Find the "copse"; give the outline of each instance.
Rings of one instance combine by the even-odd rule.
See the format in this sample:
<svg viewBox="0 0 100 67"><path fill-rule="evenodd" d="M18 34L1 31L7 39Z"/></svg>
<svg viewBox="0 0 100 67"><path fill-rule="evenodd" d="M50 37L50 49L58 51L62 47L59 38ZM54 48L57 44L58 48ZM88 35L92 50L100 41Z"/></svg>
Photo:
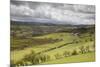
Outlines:
<svg viewBox="0 0 100 67"><path fill-rule="evenodd" d="M50 56L42 53L39 54L32 50L30 54L25 56L22 60L16 63L17 66L22 66L33 65L31 64L35 65L46 61L50 60Z"/></svg>
<svg viewBox="0 0 100 67"><path fill-rule="evenodd" d="M90 48L89 44L88 46L82 46L78 49L80 49L80 53L82 53L83 54L91 51Z"/></svg>

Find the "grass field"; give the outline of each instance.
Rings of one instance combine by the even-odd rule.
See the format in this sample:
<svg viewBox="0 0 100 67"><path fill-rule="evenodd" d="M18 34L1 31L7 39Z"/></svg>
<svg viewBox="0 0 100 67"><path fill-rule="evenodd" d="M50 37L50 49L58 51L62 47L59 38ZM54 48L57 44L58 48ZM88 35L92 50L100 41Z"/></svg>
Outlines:
<svg viewBox="0 0 100 67"><path fill-rule="evenodd" d="M37 46L39 45L36 45L32 47L26 48L23 50L16 50L11 52L11 59L15 61L13 62L16 62L22 59L25 55L30 54L31 50L33 50L37 52L41 52L40 51L48 49L52 47L56 47L63 44L73 41L75 39L77 39L78 41L79 38L75 36L71 36L73 35L66 33L68 34L64 33L52 33L54 34L50 34L42 36L36 37L31 37L34 38L38 39L45 38L50 38L55 39L60 38L58 39L63 39L63 41L57 42L52 44L52 43L41 45ZM83 45L87 46L88 45L93 45L93 42L89 42L91 41L85 43L84 40L82 44L82 42L80 43L76 43L67 45L61 48L59 48L45 53L52 56L57 53L61 53L65 51L66 50L70 51L74 49L78 48Z"/></svg>
<svg viewBox="0 0 100 67"><path fill-rule="evenodd" d="M53 33L55 34L44 35L46 36L33 37L32 38L40 39L41 38L51 38L55 39L60 38L58 39L62 39L64 40L56 43L53 43L52 45L52 43L41 45L38 46L38 45L32 47L26 48L23 50L16 50L11 52L11 59L12 59L16 62L22 59L23 57L24 56L30 53L32 49L33 50L37 52L41 52L39 51L45 50L49 48L56 47L58 46L66 43L72 41L72 36L70 34L62 33L57 34L59 33ZM63 37L60 36L63 35ZM34 45L34 44L33 43L33 45ZM20 46L20 45L19 44L19 46Z"/></svg>
<svg viewBox="0 0 100 67"><path fill-rule="evenodd" d="M66 63L71 63L84 62L94 62L95 60L95 53L94 52L90 52L92 53L82 54L78 55L64 58L59 59L50 61L48 61L40 64L58 64L61 63L59 64Z"/></svg>
<svg viewBox="0 0 100 67"><path fill-rule="evenodd" d="M41 61L40 57L44 58L40 55L37 55L36 58L32 58L32 59L36 59L37 57L36 64L50 64L66 63L70 63L74 62L72 63L81 62L87 62L91 61L89 62L95 61L95 48L94 44L95 46L94 37L95 37L93 33L88 32L84 33L79 34L81 35L76 35L70 32L56 32L50 33L43 35L35 36L28 36L29 35L30 35L29 32L24 32L25 36L22 36L22 34L23 34L21 30L18 30L17 35L19 36L11 36L11 48L14 48L11 51L11 61L13 61L13 64L18 65L20 61L21 64L23 62L21 61L28 62L32 65L35 65L35 63L32 62L30 58L32 56L33 56L35 55L30 52L34 51L36 53L41 53L45 55L43 56L47 55L51 58L50 59L46 61L46 60L42 62L43 58ZM66 51L70 53L70 56L66 57L65 58L64 52L66 52ZM83 51L85 51L85 53L81 53L81 49L79 48L83 47ZM25 56L28 56L30 60L27 61L25 58L27 57ZM56 55L59 55L60 57L61 58L57 58ZM74 56L73 52L76 51L76 53ZM87 48L90 51L86 52ZM27 36L26 35L27 34L28 34ZM26 64L25 62L24 64ZM27 65L29 65L28 63ZM19 33L20 32L22 33Z"/></svg>

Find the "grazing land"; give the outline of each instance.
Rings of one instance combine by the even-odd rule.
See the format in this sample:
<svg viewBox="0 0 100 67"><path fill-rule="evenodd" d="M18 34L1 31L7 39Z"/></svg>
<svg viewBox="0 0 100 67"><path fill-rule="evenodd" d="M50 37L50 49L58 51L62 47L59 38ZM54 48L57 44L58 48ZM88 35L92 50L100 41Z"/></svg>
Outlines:
<svg viewBox="0 0 100 67"><path fill-rule="evenodd" d="M59 64L67 63L71 63L84 62L93 62L95 60L95 56L94 52L92 52L90 53L82 54L74 56L68 57L67 57L60 59L49 61L42 63L40 64L58 64L61 63Z"/></svg>
<svg viewBox="0 0 100 67"><path fill-rule="evenodd" d="M39 24L23 22L17 22L11 21L11 66L23 66L28 65L45 64L54 64L63 63L86 62L91 62L95 61L95 26L93 25L67 25L45 24Z"/></svg>

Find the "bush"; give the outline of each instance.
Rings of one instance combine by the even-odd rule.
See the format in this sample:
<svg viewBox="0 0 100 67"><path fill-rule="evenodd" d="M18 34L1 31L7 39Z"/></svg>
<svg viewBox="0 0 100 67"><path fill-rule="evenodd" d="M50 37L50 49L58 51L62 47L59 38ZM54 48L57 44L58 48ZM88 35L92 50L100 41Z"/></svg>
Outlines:
<svg viewBox="0 0 100 67"><path fill-rule="evenodd" d="M93 41L92 37L91 39L90 37L90 41Z"/></svg>
<svg viewBox="0 0 100 67"><path fill-rule="evenodd" d="M82 54L85 53L85 49L84 46L82 46L78 49L80 49L80 51Z"/></svg>
<svg viewBox="0 0 100 67"><path fill-rule="evenodd" d="M55 53L55 58L58 59L62 58L61 57L61 55L57 53L56 55Z"/></svg>
<svg viewBox="0 0 100 67"><path fill-rule="evenodd" d="M49 61L51 58L49 55L46 55L46 61Z"/></svg>
<svg viewBox="0 0 100 67"><path fill-rule="evenodd" d="M77 55L78 54L77 50L73 50L72 55Z"/></svg>
<svg viewBox="0 0 100 67"><path fill-rule="evenodd" d="M14 67L15 65L13 60L11 60L10 63L11 63L10 67Z"/></svg>
<svg viewBox="0 0 100 67"><path fill-rule="evenodd" d="M90 52L90 46L85 46L87 47L82 46L78 49L80 49L80 53L84 54L85 53Z"/></svg>
<svg viewBox="0 0 100 67"><path fill-rule="evenodd" d="M30 51L32 52L28 55L26 55L24 59L23 59L17 63L15 64L18 66L33 65L32 64L36 65L34 64L40 64L38 63L44 62L50 60L50 56L45 54L39 53L41 54L38 54L33 51Z"/></svg>
<svg viewBox="0 0 100 67"><path fill-rule="evenodd" d="M95 44L93 44L93 48L95 49Z"/></svg>
<svg viewBox="0 0 100 67"><path fill-rule="evenodd" d="M86 52L90 52L90 47L88 46L86 46Z"/></svg>
<svg viewBox="0 0 100 67"><path fill-rule="evenodd" d="M41 62L45 62L47 60L46 55L42 54L39 55Z"/></svg>
<svg viewBox="0 0 100 67"><path fill-rule="evenodd" d="M17 66L24 66L23 60L19 61L14 65Z"/></svg>
<svg viewBox="0 0 100 67"><path fill-rule="evenodd" d="M66 57L70 56L70 52L69 51L65 51L63 54L65 58Z"/></svg>

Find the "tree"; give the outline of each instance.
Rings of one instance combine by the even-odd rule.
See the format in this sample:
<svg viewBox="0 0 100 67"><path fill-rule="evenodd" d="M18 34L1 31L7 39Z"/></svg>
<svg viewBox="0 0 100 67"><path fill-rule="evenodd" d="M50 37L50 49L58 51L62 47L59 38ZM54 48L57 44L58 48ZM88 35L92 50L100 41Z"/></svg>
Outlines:
<svg viewBox="0 0 100 67"><path fill-rule="evenodd" d="M15 65L19 66L23 66L35 64L40 64L38 63L44 62L48 60L50 60L50 56L45 54L39 53L41 54L35 53L36 52L32 50L30 54L25 56L25 57Z"/></svg>
<svg viewBox="0 0 100 67"><path fill-rule="evenodd" d="M70 52L68 51L66 51L63 53L64 57L70 56Z"/></svg>
<svg viewBox="0 0 100 67"><path fill-rule="evenodd" d="M41 62L45 62L46 60L46 55L42 54L40 54L40 58Z"/></svg>
<svg viewBox="0 0 100 67"><path fill-rule="evenodd" d="M80 51L82 54L85 53L85 49L84 46L82 46L78 49L80 49Z"/></svg>
<svg viewBox="0 0 100 67"><path fill-rule="evenodd" d="M88 46L86 46L86 52L90 52L90 47Z"/></svg>
<svg viewBox="0 0 100 67"><path fill-rule="evenodd" d="M10 63L11 63L10 67L14 67L15 65L13 60L11 60Z"/></svg>
<svg viewBox="0 0 100 67"><path fill-rule="evenodd" d="M73 50L72 55L77 55L78 54L77 50Z"/></svg>
<svg viewBox="0 0 100 67"><path fill-rule="evenodd" d="M58 59L62 58L61 57L61 55L57 53L56 55L55 53L55 58Z"/></svg>

